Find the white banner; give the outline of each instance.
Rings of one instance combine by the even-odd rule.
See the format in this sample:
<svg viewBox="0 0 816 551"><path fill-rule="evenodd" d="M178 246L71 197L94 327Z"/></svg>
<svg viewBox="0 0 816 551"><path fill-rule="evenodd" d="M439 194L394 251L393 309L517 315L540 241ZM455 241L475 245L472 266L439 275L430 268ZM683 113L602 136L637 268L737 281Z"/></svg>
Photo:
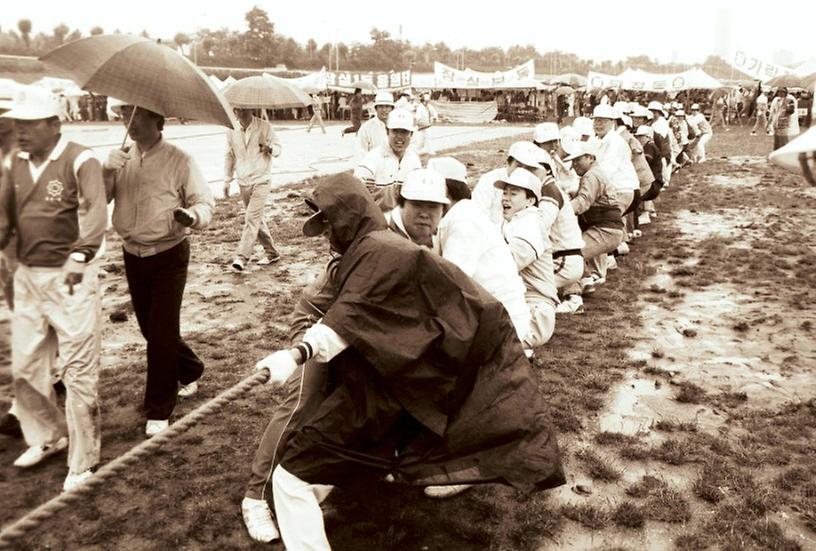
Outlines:
<svg viewBox="0 0 816 551"><path fill-rule="evenodd" d="M494 100L489 102L434 102L433 104L437 111L440 120L448 122L482 124L494 120L498 113L497 104Z"/></svg>
<svg viewBox="0 0 816 551"><path fill-rule="evenodd" d="M612 88L637 91L660 92L674 92L689 89L713 89L721 87L721 83L700 69L692 69L680 73L660 74L650 73L635 69L629 69L616 76L590 71L587 76L587 90Z"/></svg>
<svg viewBox="0 0 816 551"><path fill-rule="evenodd" d="M755 57L743 50L737 50L734 55L729 61L734 68L764 83L778 76L786 74L793 74L794 72L786 67L768 62L759 57Z"/></svg>
<svg viewBox="0 0 816 551"><path fill-rule="evenodd" d="M436 88L467 89L496 89L519 88L536 88L534 60L525 63L507 71L491 73L479 72L470 69L458 70L438 62L434 63L434 79Z"/></svg>
<svg viewBox="0 0 816 551"><path fill-rule="evenodd" d="M350 71L335 72L331 71L325 72L325 78L327 86L332 87L349 88L352 83L361 82L372 84L379 90L396 90L409 87L411 86L411 70L395 72L396 71L367 72L354 70Z"/></svg>

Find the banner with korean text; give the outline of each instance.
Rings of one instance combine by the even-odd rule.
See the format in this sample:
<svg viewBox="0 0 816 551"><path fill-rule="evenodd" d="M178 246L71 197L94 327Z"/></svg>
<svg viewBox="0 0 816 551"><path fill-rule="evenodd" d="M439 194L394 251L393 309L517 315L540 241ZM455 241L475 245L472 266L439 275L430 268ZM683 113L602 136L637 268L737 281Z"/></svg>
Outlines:
<svg viewBox="0 0 816 551"><path fill-rule="evenodd" d="M371 84L379 90L387 90L391 91L411 87L411 70L382 72L342 71L338 72L330 71L325 72L326 83L329 88L350 88L351 83L362 82Z"/></svg>
<svg viewBox="0 0 816 551"><path fill-rule="evenodd" d="M470 69L458 70L438 62L434 63L434 83L436 88L465 89L502 89L525 88L536 88L534 60L532 60L506 71L490 73L474 71Z"/></svg>
<svg viewBox="0 0 816 551"><path fill-rule="evenodd" d="M783 66L767 62L763 59L743 50L736 50L734 54L729 61L734 68L764 83L778 76L786 74L793 74L793 71Z"/></svg>
<svg viewBox="0 0 816 551"><path fill-rule="evenodd" d="M650 73L635 69L629 69L618 75L611 75L590 71L587 76L587 90L610 88L637 91L660 92L674 92L690 89L715 89L723 86L720 82L700 69L692 69L680 73L660 74Z"/></svg>

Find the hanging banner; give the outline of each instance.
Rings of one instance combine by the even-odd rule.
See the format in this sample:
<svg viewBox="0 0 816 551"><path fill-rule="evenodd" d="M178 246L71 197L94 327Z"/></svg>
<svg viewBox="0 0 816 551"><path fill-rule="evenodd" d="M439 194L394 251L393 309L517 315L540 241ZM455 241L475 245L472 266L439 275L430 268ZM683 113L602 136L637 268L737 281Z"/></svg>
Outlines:
<svg viewBox="0 0 816 551"><path fill-rule="evenodd" d="M495 119L498 113L496 100L487 102L434 102L433 105L436 109L440 120L447 122L460 123L483 124Z"/></svg>
<svg viewBox="0 0 816 551"><path fill-rule="evenodd" d="M337 88L350 88L351 83L360 82L370 83L380 90L392 90L411 87L411 70L396 72L395 71L383 72L340 71L342 72L326 71L325 76L327 86Z"/></svg>
<svg viewBox="0 0 816 551"><path fill-rule="evenodd" d="M587 90L600 89L619 89L637 91L660 92L674 92L689 89L716 89L723 85L700 69L692 69L680 73L662 74L649 73L641 70L629 69L618 75L611 75L590 71L587 76Z"/></svg>
<svg viewBox="0 0 816 551"><path fill-rule="evenodd" d="M438 62L434 63L434 82L436 88L467 89L497 89L520 88L536 88L534 60L525 63L507 71L491 73L479 72L470 69L458 70Z"/></svg>
<svg viewBox="0 0 816 551"><path fill-rule="evenodd" d="M737 50L729 61L734 68L764 83L778 76L786 74L793 74L793 71L783 66L767 62L761 58L753 56L749 53L743 50Z"/></svg>

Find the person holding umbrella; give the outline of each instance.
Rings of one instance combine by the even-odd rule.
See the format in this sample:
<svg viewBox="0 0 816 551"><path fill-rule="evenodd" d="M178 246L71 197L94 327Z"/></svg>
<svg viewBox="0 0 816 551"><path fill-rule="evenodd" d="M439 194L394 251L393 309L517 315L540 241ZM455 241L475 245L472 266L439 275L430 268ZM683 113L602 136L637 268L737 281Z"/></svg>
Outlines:
<svg viewBox="0 0 816 551"><path fill-rule="evenodd" d="M13 462L16 467L28 468L67 448L69 471L63 485L63 490L70 490L91 476L100 459L100 413L97 390L101 344L101 294L98 282L98 257L102 253L107 216L101 167L88 148L67 140L61 133L60 104L48 94L28 91L4 117L14 120L18 136L19 151L9 159L3 174L0 203L0 248L5 248L15 234L18 265L14 277L14 308L12 318L12 371L16 410L28 449ZM52 384L58 348L66 399L63 414Z"/></svg>
<svg viewBox="0 0 816 551"><path fill-rule="evenodd" d="M280 255L276 249L264 216L264 207L270 191L272 158L280 156L281 150L280 142L270 123L255 116L252 108L235 108L234 112L240 124L238 128L227 133L227 149L225 159L224 195L228 198L231 179L235 176L238 182L241 196L245 206L245 218L237 255L230 266L237 272L243 272L252 254L256 241L260 240L266 254L258 261L258 265L266 265L280 260Z"/></svg>
<svg viewBox="0 0 816 551"><path fill-rule="evenodd" d="M354 92L349 101L351 124L351 126L346 128L342 131L341 137L343 137L349 133L357 133L359 130L362 123L362 113L364 100L363 99L361 88L355 88Z"/></svg>
<svg viewBox="0 0 816 551"><path fill-rule="evenodd" d="M190 396L196 392L205 366L180 336L180 312L190 256L190 246L187 236L188 228L199 230L206 228L212 219L214 204L213 196L198 166L189 154L162 138L164 116L142 107L123 105L121 110L129 135L135 144L127 150L113 149L104 164L104 173L109 199L114 199L113 226L122 238L125 269L130 295L140 329L147 342L147 379L144 401L147 420L145 432L147 436L152 436L167 428L178 397Z"/></svg>

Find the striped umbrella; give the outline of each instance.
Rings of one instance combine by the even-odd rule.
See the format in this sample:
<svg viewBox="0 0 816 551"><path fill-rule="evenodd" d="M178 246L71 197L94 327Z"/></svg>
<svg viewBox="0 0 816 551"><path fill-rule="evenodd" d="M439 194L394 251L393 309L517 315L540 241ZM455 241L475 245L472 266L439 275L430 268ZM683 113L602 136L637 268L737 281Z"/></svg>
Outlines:
<svg viewBox="0 0 816 551"><path fill-rule="evenodd" d="M50 72L72 80L85 90L107 96L113 96L126 102L166 116L189 119L235 128L236 123L230 107L221 94L198 68L175 50L145 38L129 35L115 34L95 36L74 41L54 49L40 58Z"/></svg>
<svg viewBox="0 0 816 551"><path fill-rule="evenodd" d="M224 95L232 107L243 108L281 109L307 106L312 103L311 97L295 85L281 78L268 75L254 76L241 79L232 84L224 90Z"/></svg>

